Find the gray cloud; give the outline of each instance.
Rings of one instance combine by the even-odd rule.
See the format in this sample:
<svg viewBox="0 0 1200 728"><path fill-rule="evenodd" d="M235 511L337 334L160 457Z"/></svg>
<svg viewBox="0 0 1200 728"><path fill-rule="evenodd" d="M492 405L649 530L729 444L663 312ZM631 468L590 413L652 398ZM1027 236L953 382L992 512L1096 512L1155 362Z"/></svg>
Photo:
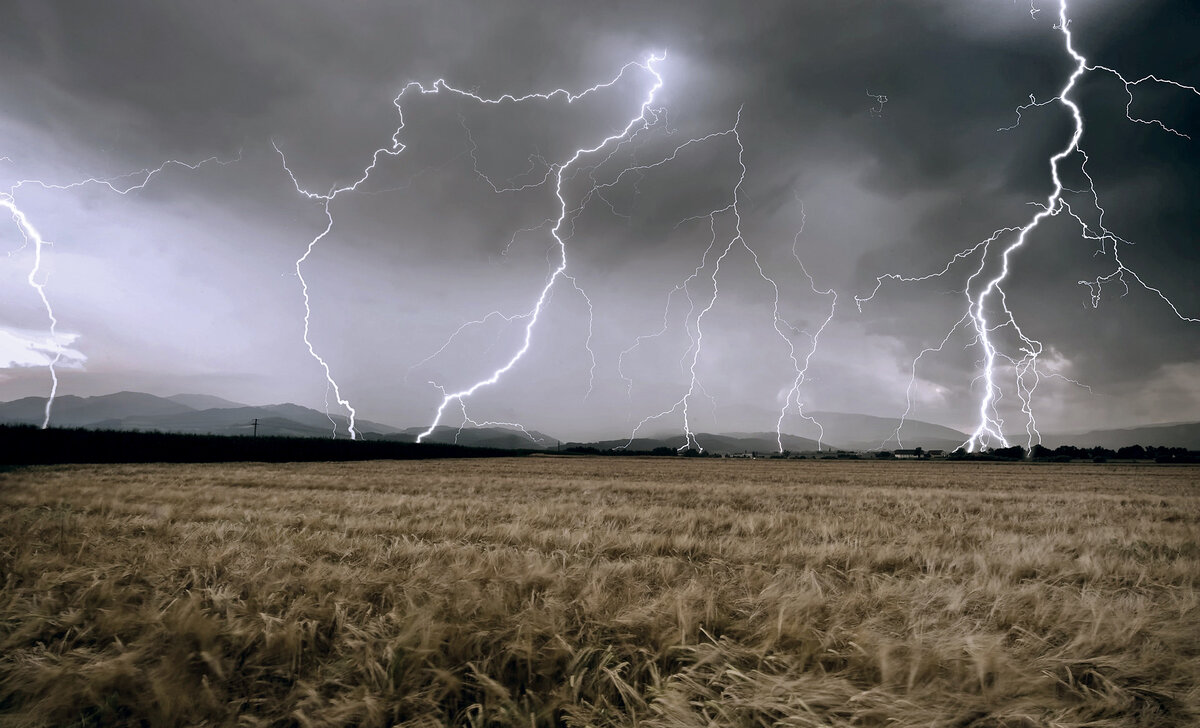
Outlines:
<svg viewBox="0 0 1200 728"><path fill-rule="evenodd" d="M791 255L803 203L808 222L797 246L819 286L839 291L839 309L814 360L805 398L819 408L899 415L912 357L941 338L958 317L966 271L920 285L886 285L860 315L851 300L887 271L924 275L998 228L1022 224L1050 189L1047 160L1070 136L1069 117L1057 106L1027 112L1020 128L999 133L1030 94L1051 98L1071 69L1046 0L1036 18L1014 2L764 2L736 10L727 2L503 3L432 2L159 3L124 1L113 3L14 2L0 28L0 157L4 179L43 175L61 181L155 165L165 158L244 155L236 165L168 175L128 198L97 190L19 194L56 239L48 287L89 364L70 379L80 393L128 377L122 388L205 386L246 399L321 402L325 380L300 341L302 307L293 262L326 224L321 206L297 197L270 144L277 143L304 184L317 191L354 179L400 123L392 99L405 83L439 78L486 95L587 86L654 49L669 52L661 98L669 118L601 168L583 171L563 188L572 200L622 166L660 159L683 139L728 129L739 110L748 174L742 189L743 231L783 290L782 310L800 329L820 325L829 304L810 291ZM476 173L521 180L535 154L554 162L618 128L634 109L648 79L635 73L588 105L532 104L485 107L443 95L405 98L404 155L386 159L362 191L334 201L335 225L305 264L313 302L312 339L367 418L408 424L427 421L440 396L426 381L464 387L507 359L520 331L492 320L470 329L440 356L410 372L466 320L527 312L554 256L547 226L513 236L557 214L552 187L496 195ZM667 318L673 329L627 360L634 396L616 371L619 353L662 325L667 294L699 265L710 235L705 223L679 221L728 204L739 172L731 136L683 150L676 162L625 180L580 212L568 245L572 270L594 304L595 389L585 400L591 360L586 350L587 306L571 286L559 286L525 363L471 404L482 418L522 420L565 437L618 430L682 396L683 304L677 296ZM1105 275L1113 266L1061 219L1043 227L1015 259L1008 300L1030 333L1054 348L1053 365L1092 385L1101 398L1055 381L1042 391L1052 426L1194 418L1195 399L1164 394L1195 386L1200 337L1150 293L1113 287L1096 310L1078 279ZM1121 247L1122 257L1190 314L1200 311L1195 206L1199 144L1125 119L1122 88L1110 77L1090 75L1077 92L1090 124L1084 140L1110 228L1137 245ZM701 372L728 429L764 429L792 375L786 345L771 329L771 295L744 252L736 250L721 270L722 297L706 322ZM1072 24L1079 48L1098 63L1200 84L1200 65L1191 47L1200 16L1187 2L1080 3ZM963 351L967 336L922 361L919 417L968 426L978 351ZM41 327L37 302L24 282L29 260L20 254L2 260L6 300L0 324L12 330ZM1200 99L1147 87L1134 108L1199 137ZM4 372L0 395L40 392L36 377ZM4 230L6 251L20 244L16 231ZM867 90L889 97L880 115Z"/></svg>

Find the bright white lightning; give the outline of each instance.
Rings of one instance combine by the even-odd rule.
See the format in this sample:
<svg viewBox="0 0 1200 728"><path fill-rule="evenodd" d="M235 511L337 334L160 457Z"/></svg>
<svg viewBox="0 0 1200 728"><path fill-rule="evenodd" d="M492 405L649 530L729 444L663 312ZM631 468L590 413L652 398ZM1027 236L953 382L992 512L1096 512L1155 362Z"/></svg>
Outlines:
<svg viewBox="0 0 1200 728"><path fill-rule="evenodd" d="M1104 284L1115 281L1129 291L1127 276L1160 299L1183 321L1200 322L1197 318L1184 315L1165 293L1149 284L1121 261L1118 246L1126 241L1107 230L1103 223L1104 212L1093 179L1087 171L1087 157L1080 145L1086 126L1082 112L1070 95L1085 72L1103 71L1120 80L1128 97L1126 116L1131 122L1152 125L1184 139L1188 136L1156 119L1143 119L1132 114L1133 88L1148 81L1170 85L1199 95L1197 88L1151 75L1132 82L1111 67L1092 65L1075 49L1069 24L1067 0L1059 0L1059 19L1053 28L1062 34L1065 49L1076 64L1065 85L1054 98L1039 102L1034 96L1016 111L1017 122L1000 130L1010 130L1020 125L1022 112L1058 102L1068 109L1074 122L1068 145L1049 159L1053 187L1045 202L1037 204L1039 211L1023 226L998 230L988 239L955 255L940 272L911 278L892 273L878 278L872 294L855 300L860 309L878 293L884 281L917 282L946 275L957 262L979 253L979 267L966 279L967 310L938 346L922 350L915 360L907 394L908 405L894 434L899 444L904 421L913 408L912 391L918 362L925 354L940 351L969 317L975 336L970 345L979 345L983 351L982 371L977 379L984 385L978 408L979 423L963 446L970 453L995 443L1008 447L997 405L1003 393L997 381L997 359L1003 359L1011 365L1030 447L1040 440L1032 405L1033 395L1042 376L1055 376L1077 385L1077 381L1039 371L1037 364L1043 344L1025 335L1009 307L1003 285L1009 276L1009 257L1026 243L1028 237L1045 219L1065 212L1080 224L1082 238L1099 241L1102 254L1110 243L1116 268L1112 273L1079 284L1089 287L1093 307L1098 306ZM1081 173L1088 180L1088 188L1081 192L1065 188L1060 175L1060 164L1072 156L1079 156ZM1089 196L1098 219L1094 230L1064 197L1070 192ZM1011 329L1019 341L1019 357L1002 352L993 341L992 334L1001 329ZM983 274L989 263L991 247L998 244L1001 237L1012 233L1016 235L998 254L1000 271L986 280ZM1002 316L998 324L988 320L988 302L997 295ZM1031 17L1038 11L1031 3Z"/></svg>
<svg viewBox="0 0 1200 728"><path fill-rule="evenodd" d="M51 387L45 406L42 430L49 426L53 404L57 393L59 383L56 368L64 353L57 332L58 321L48 296L44 276L40 279L45 247L52 244L46 240L16 203L16 191L27 186L53 191L66 191L91 185L103 186L122 196L144 189L153 179L169 167L180 167L193 171L212 162L223 166L241 160L240 150L236 158L229 160L221 160L216 157L209 157L193 164L176 160L168 160L158 166L107 178L92 177L67 184L54 184L35 179L23 179L16 182L5 191L0 193L0 206L8 210L24 241L22 248L32 242L34 247L34 261L26 280L37 294L46 312L49 323L49 336L55 347L55 354L47 366L51 379ZM0 161L12 161L7 157L0 157Z"/></svg>
<svg viewBox="0 0 1200 728"><path fill-rule="evenodd" d="M428 89L418 82L411 82L402 88L393 101L399 120L398 125L392 135L390 146L378 148L371 154L371 160L357 179L345 185L333 187L325 193L311 191L303 186L289 165L283 150L272 140L272 144L281 159L282 165L298 193L309 199L321 202L327 222L326 227L309 242L303 255L298 258L294 267L301 285L305 308L303 341L310 354L318 363L325 375L327 391L332 389L337 401L348 413L347 428L350 439L358 439L355 425L356 411L347 398L343 397L328 362L318 354L310 338L311 302L308 286L302 271L303 265L313 253L318 243L331 232L334 222L330 204L341 195L358 191L385 157L398 157L407 148L400 138L405 128L402 100L413 89L422 94L437 94L442 88L451 93L470 97L481 103L493 104L508 101L518 102L534 98L547 99L563 94L569 103L596 90L615 84L619 77L608 83L596 86L577 95L561 89L547 94L531 94L520 97L506 95L496 99L485 99L474 94L451 87L442 79L438 79ZM622 69L622 75L629 66ZM473 150L470 155L475 158Z"/></svg>
<svg viewBox="0 0 1200 728"><path fill-rule="evenodd" d="M43 248L47 243L25 214L16 205L10 193L2 193L0 197L0 206L8 210L12 218L26 241L32 240L34 244L34 262L27 278L28 283L37 293L47 314L50 339L55 348L55 354L48 364L48 368L51 378L51 389L45 405L42 429L46 429L49 425L52 406L59 384L57 373L55 368L62 356L63 350L58 338L57 329L58 322L45 289L45 282L39 280L42 262Z"/></svg>
<svg viewBox="0 0 1200 728"><path fill-rule="evenodd" d="M604 194L630 177L636 176L633 186L634 193L638 192L638 181L645 173L674 161L685 148L732 133L730 129L681 142L667 155L655 162L623 167L603 183L597 177L598 171L607 167L625 147L633 144L642 133L655 128L665 128L668 136L674 132L668 126L666 109L652 107L653 88L639 116L619 134L609 138L610 150L603 158L587 165L569 162L563 165L550 165L539 154L531 156L529 169L504 183L499 183L485 175L475 165L475 172L497 193L519 192L541 186L549 179L554 179L560 203L559 218L546 220L534 227L524 228L516 231L500 255L506 255L520 233L534 231L552 224L553 250L559 251L559 258L550 262L552 273L546 284L552 290L554 270L564 264L561 255L566 241L573 237L575 220L593 200L598 198L615 216L627 219ZM518 315L506 315L494 310L484 318L461 325L439 349L413 367L420 366L443 352L466 328L482 324L492 318L503 318L507 324L516 319L526 319L526 334L534 322L531 318L549 302L539 298L532 309ZM585 346L591 361L585 400L589 397L594 388L597 359L591 344L594 326L594 308L591 300L575 277L564 272L556 274L568 281L588 306L588 330ZM571 209L565 209L561 186L577 179L585 170L592 185ZM540 166L545 166L548 171L532 182L523 181ZM473 160L477 149L469 129L464 123ZM444 404L454 397L435 382L430 383L443 392ZM466 415L464 406L464 425L476 423ZM603 151L607 143L590 151ZM624 376L619 359L618 372ZM515 423L496 423L511 426Z"/></svg>
<svg viewBox="0 0 1200 728"><path fill-rule="evenodd" d="M316 351L310 337L311 315L311 303L308 284L303 275L302 266L312 253L317 244L331 231L334 220L329 208L332 198L324 200L323 210L327 220L327 225L308 245L302 256L296 260L294 267L297 278L300 281L305 311L303 322L303 340L310 354L319 364L325 374L326 382L326 397L331 388L338 403L348 411L347 428L350 439L357 439L355 424L356 411L348 400L342 396L339 385L333 377L330 366ZM333 437L336 437L336 422L328 411L328 400L326 400L325 412L333 427Z"/></svg>
<svg viewBox="0 0 1200 728"><path fill-rule="evenodd" d="M685 318L692 344L681 360L681 365L691 381L687 394L668 412L647 418L643 423L683 409L685 437L684 447L699 446L690 425L690 406L695 395L709 396L695 372L701 352L703 315L715 304L715 296L703 312L693 318L695 303L688 285L706 269L709 255L717 244L716 221L719 216L730 213L738 220L738 233L723 250L717 265L738 245L744 246L760 275L774 290L773 326L787 346L796 371L777 425L777 440L782 451L782 421L794 401L800 416L819 425L803 412L799 392L821 334L832 318L834 307L816 333L800 332L811 338L808 350L802 356L790 338L797 330L780 315L780 289L759 263L757 254L740 233L740 212L736 198L746 174L742 158L744 151L737 127L686 140L673 148L671 152L654 162L627 166L602 183L597 177L597 171L607 166L625 146L632 144L638 135L666 121L666 110L652 108L653 89L637 116L622 132L583 154L601 151L615 140L606 156L585 167L581 162L579 153L564 165L550 165L539 155L531 156L529 169L503 183L487 178L475 165L475 172L497 193L517 192L541 186L551 176L555 179L560 211L552 231L559 257L542 294L530 310L518 315L507 315L495 310L480 319L466 323L456 329L442 346L415 366L423 365L440 354L467 328L481 325L496 317L508 322L522 318L526 337L524 345L498 374L502 374L524 354L537 316L544 308L557 276L567 279L589 305L588 353L593 357L587 393L592 392L596 360L590 345L593 315L591 302L573 277L565 273L565 241L574 234L574 222L580 212L597 197L618 217L625 217L604 194L631 176L639 180L648 172L672 162L691 147L729 136L738 143L740 175L733 203L702 216L708 218L714 233L701 263L689 277L669 293L663 332L642 336L618 357L618 372L630 392L633 383L624 370L624 359L646 339L661 335L669 325L670 305L676 293L682 293L688 299L689 309ZM575 207L568 209L562 191L565 182L576 179L586 168L591 170L586 174L592 184ZM436 426L451 402L458 401L465 424L479 424L468 416L463 400L476 389L452 392L431 381L443 394L442 406L435 421ZM793 241L793 255L815 294L836 298L835 292L818 290L798 256L798 234ZM476 159L476 145L465 123L472 158ZM492 385L499 377L495 375L475 386ZM524 228L513 235L537 229L548 223L532 228ZM716 289L718 274L714 272L714 294L720 294ZM515 428L516 423L493 423ZM535 171L544 166L549 172ZM432 433L432 427L421 436Z"/></svg>
<svg viewBox="0 0 1200 728"><path fill-rule="evenodd" d="M540 186L553 177L560 213L551 232L560 255L539 296L528 314L516 318L528 317L523 344L505 365L494 371L491 376L464 390L453 392L443 390L443 399L429 428L417 437L419 443L438 426L447 407L452 402L462 402L480 389L494 384L522 358L531 344L533 330L558 278L568 278L585 299L591 311L591 302L571 277L566 275L566 247L562 228L570 213L562 190L566 173L581 159L648 126L656 116L651 108L656 92L662 87L662 78L653 65L665 59L665 55L652 55L647 61L626 63L614 78L574 93L561 88L545 93L531 93L519 96L508 93L491 99L450 85L442 78L427 87L418 82L409 82L393 100L400 119L389 146L375 150L368 165L359 177L351 183L330 189L328 193L314 192L303 187L290 167L282 150L275 144L285 169L298 192L308 198L323 202L328 224L309 244L296 266L305 298L305 344L326 374L327 386L333 390L338 401L349 413L349 434L354 439L354 410L347 399L343 398L329 366L317 352L308 337L308 323L311 311L307 288L301 273L301 266L316 246L331 231L333 220L330 205L339 195L358 191L385 156L398 157L407 147L400 139L405 127L402 102L407 93L414 91L423 95L445 92L471 99L480 104L490 105L562 98L569 104L615 85L632 69L641 69L654 77L654 83L640 107L639 113L619 133L608 136L594 147L578 149L565 163L547 166L547 171L542 180L532 183L498 184L479 171L473 139L468 128L463 124L471 146L468 152L475 163L475 171L498 192L514 192ZM539 155L534 155L526 175L544 162ZM589 324L589 351L592 330ZM593 374L596 365L593 353Z"/></svg>
<svg viewBox="0 0 1200 728"><path fill-rule="evenodd" d="M564 95L568 103L615 84L630 67L639 67L650 74L655 80L639 107L638 114L630 120L622 130L603 139L597 145L577 149L564 163L555 166L555 194L559 204L559 215L550 232L555 241L560 260L548 278L535 302L525 326L523 343L505 364L498 368L488 377L464 389L454 392L443 391L443 398L429 427L417 437L418 443L432 433L440 422L449 404L456 401L461 407L465 400L481 389L497 383L501 377L515 366L530 348L534 329L555 284L559 278L571 278L566 274L567 266L566 244L562 234L570 209L563 192L564 176L582 157L593 154L626 137L639 128L644 128L651 123L647 116L656 95L663 84L663 78L654 67L655 63L664 60L665 56L653 55L644 63L631 63L622 68L620 74L608 82L596 85L578 94L572 94L561 89L545 94L529 94L518 98L507 94L496 99L486 99L471 93L452 88L441 81L434 85L432 93L439 88L475 99L479 103L494 104L506 101L519 102L535 98L545 100L558 95ZM577 290L578 285L571 279Z"/></svg>

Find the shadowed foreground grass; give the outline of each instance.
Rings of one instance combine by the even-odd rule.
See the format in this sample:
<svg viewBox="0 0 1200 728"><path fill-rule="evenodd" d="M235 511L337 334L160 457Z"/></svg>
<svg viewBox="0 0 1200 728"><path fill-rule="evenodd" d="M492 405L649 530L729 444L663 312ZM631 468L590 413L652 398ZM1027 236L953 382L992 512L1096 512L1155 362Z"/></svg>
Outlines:
<svg viewBox="0 0 1200 728"><path fill-rule="evenodd" d="M1200 720L1200 467L533 458L504 460L274 465L131 465L39 467L0 473L0 725L214 725L973 726L1183 726Z"/></svg>

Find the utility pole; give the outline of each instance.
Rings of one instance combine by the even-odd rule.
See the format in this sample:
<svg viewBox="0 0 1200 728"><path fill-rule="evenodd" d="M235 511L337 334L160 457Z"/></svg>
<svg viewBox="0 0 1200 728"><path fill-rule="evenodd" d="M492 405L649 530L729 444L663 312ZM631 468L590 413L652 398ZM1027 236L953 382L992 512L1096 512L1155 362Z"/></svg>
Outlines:
<svg viewBox="0 0 1200 728"><path fill-rule="evenodd" d="M253 426L253 436L257 438L257 431L259 420L259 418L253 418L252 424Z"/></svg>

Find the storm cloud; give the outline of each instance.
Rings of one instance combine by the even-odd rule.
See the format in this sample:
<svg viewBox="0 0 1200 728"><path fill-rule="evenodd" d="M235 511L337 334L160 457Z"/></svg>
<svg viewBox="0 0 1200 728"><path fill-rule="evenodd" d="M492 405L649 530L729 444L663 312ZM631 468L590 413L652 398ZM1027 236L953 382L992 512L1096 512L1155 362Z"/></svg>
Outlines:
<svg viewBox="0 0 1200 728"><path fill-rule="evenodd" d="M612 79L625 64L664 51L660 120L600 168L587 158L562 188L575 206L596 181L613 181L621 168L660 161L683 141L738 127L747 175L740 190L741 231L779 286L781 310L802 347L828 314L830 298L813 292L792 255L793 242L817 288L837 291L838 306L812 361L801 396L807 408L897 417L905 410L914 356L939 343L962 314L968 264L917 285L887 282L861 312L853 303L887 273L924 276L998 229L1023 225L1051 191L1049 159L1071 136L1071 116L1060 103L1027 110L1015 129L1017 106L1055 97L1072 69L1050 0L791 2L330 2L79 3L7 2L0 39L0 190L31 178L59 184L214 156L234 163L167 169L144 189L123 196L96 185L63 191L22 185L13 196L51 241L42 273L77 366L62 373L65 393L201 391L244 401L325 405L327 381L302 341L304 308L294 262L328 223L321 204L297 194L275 146L305 188L321 192L352 182L401 125L394 99L407 83L445 81L487 97L587 86ZM312 303L311 338L361 416L402 426L428 423L445 387L457 390L487 376L521 344L521 322L502 319L529 311L557 254L547 221L558 215L554 183L500 194L483 178L522 186L628 122L653 79L636 68L593 99L485 106L451 94L405 94L401 155L386 156L361 190L331 203L335 223L304 264ZM671 163L626 176L574 216L566 248L575 286L558 283L522 362L468 403L476 420L518 421L565 438L620 435L645 416L670 408L689 387L687 298L671 292L701 265L713 231L704 215L729 204L741 173L736 139L728 133L684 149ZM1063 214L1041 225L1013 259L1006 300L1028 335L1042 342L1047 373L1035 399L1043 429L1063 431L1195 419L1200 415L1200 331L1145 288L1110 284L1096 307L1084 281L1113 271L1112 256ZM1126 89L1109 73L1088 73L1074 94L1088 122L1082 146L1123 261L1190 317L1199 314L1200 97L1176 87L1140 85L1129 112L1160 119L1192 139L1126 119ZM722 264L719 299L705 319L696 428L771 431L795 371L772 319L774 292L743 249ZM1200 86L1200 10L1192 2L1077 0L1069 8L1076 47L1095 64ZM981 354L968 335L919 362L912 417L964 428L974 426ZM17 227L2 228L0 329L44 353L45 312L27 281L32 259ZM0 372L0 399L47 392L47 374L28 357ZM688 289L701 304L711 295L712 258ZM735 233L725 216L715 225L721 246ZM658 432L680 428L673 415L653 423ZM1083 187L1082 175L1068 173L1066 187Z"/></svg>

